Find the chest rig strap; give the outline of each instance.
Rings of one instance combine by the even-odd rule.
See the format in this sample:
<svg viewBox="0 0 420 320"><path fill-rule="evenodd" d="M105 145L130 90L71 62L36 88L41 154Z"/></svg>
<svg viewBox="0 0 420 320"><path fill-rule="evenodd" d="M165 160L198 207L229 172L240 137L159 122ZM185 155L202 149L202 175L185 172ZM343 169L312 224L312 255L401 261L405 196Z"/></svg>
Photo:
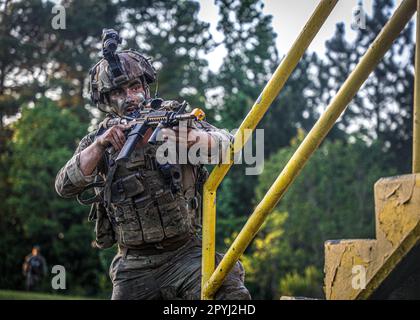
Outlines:
<svg viewBox="0 0 420 320"><path fill-rule="evenodd" d="M93 196L89 198L84 198L83 195L85 192L91 189L98 188L103 188L105 184L105 182L101 181L96 181L90 184L89 184L85 187L83 189L80 193L77 194L76 198L79 203L83 205L90 205L94 203L101 202L103 201L103 196L102 192L98 193L97 193Z"/></svg>
<svg viewBox="0 0 420 320"><path fill-rule="evenodd" d="M112 189L111 189L113 178L115 174L117 168L117 164L114 159L110 159L109 164L109 169L106 177L104 189L103 191L104 195L103 199L105 208L110 208L111 200L111 193Z"/></svg>

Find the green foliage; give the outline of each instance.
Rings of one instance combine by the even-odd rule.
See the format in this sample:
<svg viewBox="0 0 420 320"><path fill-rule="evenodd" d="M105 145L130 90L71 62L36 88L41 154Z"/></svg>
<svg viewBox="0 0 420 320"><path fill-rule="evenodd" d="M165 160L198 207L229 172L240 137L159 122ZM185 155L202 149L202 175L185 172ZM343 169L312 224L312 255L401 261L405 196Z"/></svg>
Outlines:
<svg viewBox="0 0 420 320"><path fill-rule="evenodd" d="M291 251L287 244L283 239L284 231L284 224L287 219L287 213L283 213L275 210L266 220L257 236L254 240L252 246L249 251L252 253L245 254L242 259L246 272L246 279L247 285L251 291L254 298L265 299L270 299L276 296L278 291L278 284L279 270L283 270L287 265L286 259L279 259L279 255L283 258Z"/></svg>
<svg viewBox="0 0 420 320"><path fill-rule="evenodd" d="M228 52L219 72L214 79L217 92L212 99L215 108L221 120L219 125L230 130L238 128L242 120L246 115L261 91L278 62L278 57L275 45L275 35L271 23L272 17L263 14L263 2L258 0L240 1L219 0L215 2L219 7L221 18L218 24L218 30L224 34L223 44ZM235 164L222 184L218 193L218 214L220 223L217 232L218 246L222 245L220 240L230 236L231 232L243 225L244 217L250 212L253 202L255 185L257 180L257 176L245 176L245 165Z"/></svg>
<svg viewBox="0 0 420 320"><path fill-rule="evenodd" d="M127 35L127 46L139 49L144 53L152 58L158 70L158 94L165 99L187 100L191 106L208 107L204 92L209 88L208 80L209 76L208 63L202 56L215 46L209 31L209 24L199 20L197 16L201 5L195 1L145 1L126 1L121 3L122 11L126 16L124 27ZM211 120L214 114L211 109L206 108L207 118Z"/></svg>
<svg viewBox="0 0 420 320"><path fill-rule="evenodd" d="M358 135L366 141L380 141L387 149L392 156L390 166L398 168L401 173L410 171L410 162L400 160L411 158L411 136L412 125L414 82L414 58L415 46L412 35L414 25L410 23L399 36L370 76L348 108L338 124L339 129L356 131ZM326 42L326 60L319 72L319 76L322 83L321 90L326 97L326 102L330 101L391 16L395 6L395 1L390 0L373 1L372 16L367 16L365 29L357 29L357 36L353 42L348 42L345 37L345 28L343 24L338 24L333 38Z"/></svg>
<svg viewBox="0 0 420 320"><path fill-rule="evenodd" d="M276 35L272 27L272 17L264 14L262 0L215 0L221 14L218 29L224 36L222 43L228 53L221 68L215 75L209 71L204 55L216 47L209 32L209 24L198 19L200 3L192 0L178 1L126 0L115 1L71 0L63 1L67 15L67 30L51 29L51 1L16 0L1 3L0 30L0 250L0 288L23 289L23 278L20 272L22 260L34 243L40 244L49 265L61 264L67 267L69 293L109 298L111 287L107 271L116 247L98 252L90 247L93 226L86 223L88 209L71 200L62 200L54 192L54 179L58 170L71 156L79 139L84 136L91 117L86 108L86 83L88 70L100 57L100 37L102 28L117 28L125 39L122 48L138 49L153 59L159 71L159 92L164 99L186 99L194 106L204 107L210 121L220 127L231 129L237 128L280 62L275 43ZM378 178L408 171L411 146L414 47L410 25L382 61L343 116L266 222L243 258L247 273L247 284L254 298L278 299L280 295L322 296L323 242L328 239L373 237L373 184ZM390 15L393 0L373 1L373 14L367 20L367 30L359 29L353 42L346 41L344 25L338 25L334 37L326 42L326 59L321 59L315 53L305 55L258 127L265 129L265 157L270 157L261 176L245 176L245 165L234 165L218 191L217 247L223 251L294 152L304 132L309 131L323 108L328 104ZM11 125L4 125L14 117L18 119ZM54 102L40 97L54 97ZM362 130L349 134L356 127Z"/></svg>
<svg viewBox="0 0 420 320"><path fill-rule="evenodd" d="M322 274L324 250L323 243L329 239L354 238L374 238L374 224L373 185L380 177L394 175L395 171L387 168L388 157L378 144L367 146L358 139L353 143L345 143L341 141L325 142L314 155L282 199L273 214L277 220L268 220L266 228L256 238L247 255L249 270L249 281L254 290L256 298L277 298L281 295L300 295L305 293L302 288L302 283L311 283L307 290L321 293L322 278L314 275ZM291 147L281 149L266 162L264 171L259 178L259 183L256 189L257 199L261 199L292 155L303 138L302 134L293 141ZM288 212L287 219L282 220L277 212ZM317 272L305 271L310 266L316 267ZM270 277L271 281L261 281L261 277ZM265 257L263 251L268 251L269 258ZM263 276L264 270L272 270ZM281 292L285 288L288 292ZM318 293L315 297L321 297Z"/></svg>
<svg viewBox="0 0 420 320"><path fill-rule="evenodd" d="M220 115L223 127L237 128L253 103L257 98L263 87L278 63L278 56L275 44L275 34L271 26L272 17L264 14L262 10L264 5L261 0L234 1L226 0L217 0L216 3L220 9L221 18L218 24L218 30L225 34L223 43L227 51L227 55L216 78L217 84L223 91L223 108Z"/></svg>
<svg viewBox="0 0 420 320"><path fill-rule="evenodd" d="M303 276L295 272L287 274L282 278L280 282L279 289L282 295L287 296L314 297L319 297L323 295L322 290L319 286L320 281L322 281L322 272L314 266L310 266L305 268Z"/></svg>
<svg viewBox="0 0 420 320"><path fill-rule="evenodd" d="M280 61L275 44L276 35L272 27L272 17L264 14L262 10L264 5L262 1L253 0L247 1L221 1L215 1L220 8L221 19L218 25L219 30L225 35L224 44L228 52L217 78L217 84L223 91L220 115L222 126L230 129L237 128L256 100ZM316 54L305 55L285 85L279 96L272 104L258 127L264 129L265 142L264 147L264 154L266 158L281 148L289 145L291 138L295 136L300 128L310 130L318 115L319 96L320 86L316 73L320 61ZM258 177L245 175L245 165L235 164L221 185L218 195L218 207L219 217L218 239L222 239L229 235L232 231L243 225L244 219L256 204L255 197L255 187Z"/></svg>
<svg viewBox="0 0 420 320"><path fill-rule="evenodd" d="M102 290L108 298L111 286L107 270L115 249L106 250L100 254L90 247L93 226L86 223L87 208L82 207L73 200L61 200L54 191L54 181L57 171L71 156L78 141L86 132L89 115L85 108L86 86L88 70L100 57L100 36L103 28L110 27L118 29L126 40L121 49L125 46L140 50L154 59L160 72L160 92L165 99L186 99L194 106L203 107L206 103L204 96L207 85L207 61L200 56L212 47L211 37L208 31L209 24L197 20L199 5L196 1L171 2L165 1L87 1L69 0L62 3L66 9L66 30L55 30L51 28L53 2L20 0L1 4L0 49L0 144L0 210L1 252L8 252L0 262L1 273L11 275L0 279L0 287L21 288L22 278L20 270L23 257L27 254L34 242L41 244L49 265L62 264L67 267L69 288L73 293L95 294ZM21 118L12 125L4 128L4 121L22 111ZM54 97L55 103L42 99L36 100L45 94ZM25 102L30 102L30 106L22 107ZM206 112L210 121L213 114Z"/></svg>
<svg viewBox="0 0 420 320"><path fill-rule="evenodd" d="M15 115L19 108L22 96L28 96L28 89L39 89L38 75L35 70L39 71L41 68L45 67L46 59L45 54L46 44L51 34L47 15L51 13L52 3L48 1L34 0L36 1L8 1L0 3L0 8L1 12L0 19L0 117L0 130L3 126L3 117Z"/></svg>
<svg viewBox="0 0 420 320"><path fill-rule="evenodd" d="M14 261L9 260L3 267L7 273L16 274L15 269L19 270L24 255L29 252L33 244L41 245L42 254L46 257L49 266L57 264L66 266L69 292L81 294L94 294L97 289L97 271L100 267L97 253L90 246L92 239L92 225L87 225L88 208L80 206L77 203L59 198L54 189L54 180L57 172L71 156L77 144L76 137L82 137L85 133L86 125L80 123L77 117L71 114L69 110L61 110L52 102L46 99L42 99L32 108L27 106L23 108L21 119L14 125L14 135L12 141L9 174L11 193L7 200L10 214L7 218L18 226L8 244L10 248L19 247L20 253L12 256ZM2 277L0 281L7 281L0 286L5 288L8 280Z"/></svg>
<svg viewBox="0 0 420 320"><path fill-rule="evenodd" d="M99 49L102 29L111 27L119 30L120 24L117 19L120 12L117 1L107 0L98 1L90 0L67 0L62 2L66 10L66 28L62 29L54 30L54 36L50 41L49 45L51 49L49 53L50 59L56 63L55 68L47 73L48 85L48 90L52 92L60 92L60 98L57 103L62 107L73 109L76 114L84 121L89 120L88 114L79 106L84 106L87 102L85 98L88 77L87 74L90 68L101 58ZM48 20L49 24L52 16L49 12Z"/></svg>

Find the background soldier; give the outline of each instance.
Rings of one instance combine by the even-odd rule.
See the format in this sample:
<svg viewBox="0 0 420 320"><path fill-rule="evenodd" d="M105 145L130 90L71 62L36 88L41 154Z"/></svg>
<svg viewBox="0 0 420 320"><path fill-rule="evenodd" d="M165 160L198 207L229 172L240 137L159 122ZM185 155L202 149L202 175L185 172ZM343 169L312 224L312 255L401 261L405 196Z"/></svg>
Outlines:
<svg viewBox="0 0 420 320"><path fill-rule="evenodd" d="M56 178L56 191L63 197L76 196L93 185L99 200L93 207L89 218L96 221L96 247L107 248L118 242L118 253L113 260L110 269L110 276L113 283L112 299L199 299L201 283L201 243L200 232L201 189L207 173L202 165L183 164L161 165L156 158L157 146L146 143L153 132L148 130L126 162L114 162L126 140L125 131L127 125L115 125L109 128L105 125L110 117L125 117L139 110L151 108L149 85L156 81L156 72L147 58L133 50L114 52L121 40L113 29L103 31L103 58L90 70L90 91L92 102L109 113L98 129L83 138L73 156L59 172ZM218 129L204 121L195 121L183 137L180 127L164 128L162 134L175 142L188 148L196 144L202 145L204 150L218 150L216 156L220 162L223 155L228 149L233 137L228 133ZM216 295L215 299L249 299L250 295L244 284L244 270L239 261L233 269ZM217 254L216 261L220 261L221 255ZM102 182L103 188L98 188Z"/></svg>
<svg viewBox="0 0 420 320"><path fill-rule="evenodd" d="M47 267L45 258L40 254L40 246L34 246L31 253L25 257L24 263L22 267L25 278L25 287L27 291L32 291L40 288L41 283L43 278L47 275Z"/></svg>

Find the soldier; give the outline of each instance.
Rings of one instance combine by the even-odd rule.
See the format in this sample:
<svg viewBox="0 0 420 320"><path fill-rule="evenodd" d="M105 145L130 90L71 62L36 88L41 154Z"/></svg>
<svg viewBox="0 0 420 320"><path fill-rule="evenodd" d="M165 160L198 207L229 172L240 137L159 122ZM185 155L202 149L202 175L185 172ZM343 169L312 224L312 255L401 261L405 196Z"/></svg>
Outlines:
<svg viewBox="0 0 420 320"><path fill-rule="evenodd" d="M40 247L36 245L32 248L32 253L25 257L24 263L22 269L23 269L23 273L25 277L25 287L27 291L32 291L36 289L39 289L42 279L46 276L47 272L47 267L45 258L40 254Z"/></svg>
<svg viewBox="0 0 420 320"><path fill-rule="evenodd" d="M199 299L201 283L201 242L200 233L201 201L200 192L207 173L202 165L178 164L163 167L156 159L157 146L146 143L152 132L148 130L126 162L116 164L115 159L126 141L125 132L127 125L115 125L110 128L103 127L106 119L98 129L88 134L81 141L73 156L58 173L55 185L57 193L64 197L76 196L93 185L97 195L102 195L94 205L89 217L96 221L96 247L106 248L118 243L118 252L110 265L110 275L113 285L112 299ZM110 117L124 117L141 108L150 108L150 84L156 81L156 72L149 60L135 50L115 51L120 39L114 29L104 30L103 39L103 57L90 71L90 93L92 101L101 110L107 110ZM212 150L218 150L216 157L220 160L233 138L229 133L218 129L204 121L196 121L186 132L186 138L182 138L180 127L162 129L163 135L188 149L199 143L210 154ZM244 285L244 269L238 261L216 295L215 299L251 299ZM220 261L221 255L217 253L216 262ZM101 181L104 187L100 189Z"/></svg>

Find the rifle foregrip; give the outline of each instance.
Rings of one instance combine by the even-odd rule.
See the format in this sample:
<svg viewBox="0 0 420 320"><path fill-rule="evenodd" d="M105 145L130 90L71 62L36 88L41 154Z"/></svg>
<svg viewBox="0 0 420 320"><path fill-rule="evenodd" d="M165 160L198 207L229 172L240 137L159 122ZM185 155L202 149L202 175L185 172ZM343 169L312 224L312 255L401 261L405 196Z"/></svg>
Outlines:
<svg viewBox="0 0 420 320"><path fill-rule="evenodd" d="M155 145L157 142L157 140L159 133L164 126L162 123L159 123L158 125L153 132L148 141L149 144Z"/></svg>
<svg viewBox="0 0 420 320"><path fill-rule="evenodd" d="M136 142L135 136L131 136L130 138L126 140L126 142L120 152L117 158L116 157L116 162L122 162L128 160L135 146L137 141Z"/></svg>
<svg viewBox="0 0 420 320"><path fill-rule="evenodd" d="M136 124L133 128L129 133L127 137L127 139L124 145L116 159L116 163L127 161L129 158L134 149L138 142L144 135L147 130L147 125L143 123L144 124Z"/></svg>

